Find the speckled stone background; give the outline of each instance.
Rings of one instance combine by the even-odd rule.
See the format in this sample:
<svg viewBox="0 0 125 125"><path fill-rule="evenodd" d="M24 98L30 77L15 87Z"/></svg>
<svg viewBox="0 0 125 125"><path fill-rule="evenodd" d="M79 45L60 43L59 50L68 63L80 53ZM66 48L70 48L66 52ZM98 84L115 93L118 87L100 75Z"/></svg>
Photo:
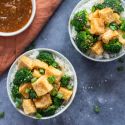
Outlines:
<svg viewBox="0 0 125 125"><path fill-rule="evenodd" d="M83 57L75 50L70 41L67 27L68 25L68 19L74 6L80 1L78 0L65 0L46 26L44 30L40 33L38 37L35 41L36 45L36 48L44 47L54 49L60 52L66 56L70 60L74 67L76 71L78 78L78 90L75 98L71 106L62 114L56 118L48 120L41 121L37 120L33 120L25 117L17 112L12 105L9 100L7 94L6 88L6 84L7 72L2 76L0 76L0 111L5 111L5 117L2 119L0 119L0 125L125 125L125 71L119 72L116 70L118 66L124 66L124 64L119 63L117 60L113 62L107 63L99 63L93 62L88 60ZM93 105L99 105L101 110L99 114L93 112Z"/></svg>

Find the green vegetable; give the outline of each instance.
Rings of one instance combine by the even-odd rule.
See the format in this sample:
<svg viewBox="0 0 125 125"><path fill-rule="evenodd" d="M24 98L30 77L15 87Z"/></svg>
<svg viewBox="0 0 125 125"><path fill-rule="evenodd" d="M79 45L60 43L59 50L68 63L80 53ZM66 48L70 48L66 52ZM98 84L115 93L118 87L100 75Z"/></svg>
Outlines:
<svg viewBox="0 0 125 125"><path fill-rule="evenodd" d="M54 67L58 69L60 69L60 67L58 63L57 62L53 62L52 65Z"/></svg>
<svg viewBox="0 0 125 125"><path fill-rule="evenodd" d="M32 77L32 72L27 68L22 68L18 70L15 75L14 82L13 80L14 85L18 85L19 86L23 83L31 82L31 80L33 76Z"/></svg>
<svg viewBox="0 0 125 125"><path fill-rule="evenodd" d="M41 69L39 70L40 74L44 75L45 74L45 70L43 69Z"/></svg>
<svg viewBox="0 0 125 125"><path fill-rule="evenodd" d="M19 108L21 107L22 103L22 99L18 98L16 98L15 101L16 107Z"/></svg>
<svg viewBox="0 0 125 125"><path fill-rule="evenodd" d="M124 71L124 67L123 66L119 66L118 68L117 66L117 71L122 72L120 71Z"/></svg>
<svg viewBox="0 0 125 125"><path fill-rule="evenodd" d="M47 78L49 79L48 80L50 84L54 84L55 80L56 80L55 76L51 76Z"/></svg>
<svg viewBox="0 0 125 125"><path fill-rule="evenodd" d="M62 88L63 87L69 86L67 85L69 84L71 77L70 76L64 75L65 76L62 76L61 80L60 80Z"/></svg>
<svg viewBox="0 0 125 125"><path fill-rule="evenodd" d="M41 119L42 117L43 116L39 113L36 113L35 116L37 119Z"/></svg>
<svg viewBox="0 0 125 125"><path fill-rule="evenodd" d="M101 111L99 106L97 105L95 105L93 109L94 112L96 113L100 113L100 111Z"/></svg>
<svg viewBox="0 0 125 125"><path fill-rule="evenodd" d="M73 90L73 87L70 83L67 87L68 90Z"/></svg>
<svg viewBox="0 0 125 125"><path fill-rule="evenodd" d="M26 88L25 93L29 93L30 92L30 88Z"/></svg>
<svg viewBox="0 0 125 125"><path fill-rule="evenodd" d="M4 118L5 114L4 112L0 112L0 119Z"/></svg>
<svg viewBox="0 0 125 125"><path fill-rule="evenodd" d="M109 7L113 9L114 11L115 12L120 14L120 13L124 11L124 9L122 5L121 0L104 0L104 1L101 5L100 3L93 6L92 8L92 12L93 12L98 9L100 10L101 9L105 9L103 8Z"/></svg>
<svg viewBox="0 0 125 125"><path fill-rule="evenodd" d="M121 31L125 31L125 19L121 19L121 23L120 28Z"/></svg>
<svg viewBox="0 0 125 125"><path fill-rule="evenodd" d="M19 87L17 85L13 85L11 90L12 96L15 101L16 98L20 98L21 96L21 94L19 92Z"/></svg>
<svg viewBox="0 0 125 125"><path fill-rule="evenodd" d="M125 39L125 34L124 35L123 33L122 38Z"/></svg>
<svg viewBox="0 0 125 125"><path fill-rule="evenodd" d="M77 12L74 17L71 21L71 25L75 27L75 30L79 32L80 30L81 32L87 23L88 19L88 14L86 10L82 10L82 11Z"/></svg>
<svg viewBox="0 0 125 125"><path fill-rule="evenodd" d="M95 42L95 40L92 35L87 33L84 31L77 33L76 39L76 43L78 47L81 51L85 53L92 47Z"/></svg>
<svg viewBox="0 0 125 125"><path fill-rule="evenodd" d="M31 79L31 83L35 83L33 82L37 81L37 78L35 77Z"/></svg>
<svg viewBox="0 0 125 125"><path fill-rule="evenodd" d="M103 44L104 51L105 49L107 52L116 53L120 52L121 48L122 48L122 44L120 43L118 39L114 39L112 40L107 44Z"/></svg>
<svg viewBox="0 0 125 125"><path fill-rule="evenodd" d="M60 99L63 99L63 94L58 92L57 96L56 97Z"/></svg>
<svg viewBox="0 0 125 125"><path fill-rule="evenodd" d="M51 92L51 94L50 92L51 96L56 96L58 92L58 90L54 88Z"/></svg>
<svg viewBox="0 0 125 125"><path fill-rule="evenodd" d="M56 97L52 97L53 103L53 105L57 108L58 108L62 105L64 100L62 99L60 99Z"/></svg>
<svg viewBox="0 0 125 125"><path fill-rule="evenodd" d="M31 89L29 92L29 97L30 99L34 99L37 98L37 95L35 91Z"/></svg>
<svg viewBox="0 0 125 125"><path fill-rule="evenodd" d="M114 31L119 29L119 28L118 24L117 24L113 22L109 24L109 28Z"/></svg>

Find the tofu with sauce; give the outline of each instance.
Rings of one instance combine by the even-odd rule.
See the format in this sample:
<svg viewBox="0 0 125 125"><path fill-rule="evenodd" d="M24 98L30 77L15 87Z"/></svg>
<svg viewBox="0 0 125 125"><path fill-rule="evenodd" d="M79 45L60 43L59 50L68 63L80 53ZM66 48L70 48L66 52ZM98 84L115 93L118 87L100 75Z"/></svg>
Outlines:
<svg viewBox="0 0 125 125"><path fill-rule="evenodd" d="M32 84L33 88L35 91L37 95L38 96L42 96L46 94L52 90L53 88L53 87L48 81L46 76L44 75L45 76L41 76L37 81Z"/></svg>
<svg viewBox="0 0 125 125"><path fill-rule="evenodd" d="M102 34L101 38L104 43L107 43L111 40L118 37L119 33L117 31L113 31L109 29L107 29L107 31L103 34Z"/></svg>
<svg viewBox="0 0 125 125"><path fill-rule="evenodd" d="M30 99L23 99L22 106L25 114L27 115L32 114L36 112L36 109L34 104L32 100Z"/></svg>
<svg viewBox="0 0 125 125"><path fill-rule="evenodd" d="M99 18L93 18L91 21L90 26L91 24L91 29L90 30L91 34L97 34L95 35L103 34L105 32L105 28L103 19Z"/></svg>
<svg viewBox="0 0 125 125"><path fill-rule="evenodd" d="M21 56L18 63L19 67L19 68L24 67L26 67L32 70L33 68L33 62L31 58L30 60L30 58L25 56Z"/></svg>
<svg viewBox="0 0 125 125"><path fill-rule="evenodd" d="M69 90L63 87L60 87L59 92L59 93L63 95L63 99L67 101L69 100L72 95L72 91Z"/></svg>
<svg viewBox="0 0 125 125"><path fill-rule="evenodd" d="M96 12L90 14L89 17L90 22L93 18L99 18L99 10L94 11Z"/></svg>
<svg viewBox="0 0 125 125"><path fill-rule="evenodd" d="M49 66L46 70L46 75L51 76L55 76L56 78L56 83L59 82L63 74L63 72L51 66Z"/></svg>
<svg viewBox="0 0 125 125"><path fill-rule="evenodd" d="M33 77L34 77L38 78L42 76L38 70L34 69L33 74L32 73Z"/></svg>
<svg viewBox="0 0 125 125"><path fill-rule="evenodd" d="M31 83L24 83L26 84L22 84L19 88L19 92L23 95L24 98L29 98L29 95L26 91L26 89L31 89L32 87Z"/></svg>
<svg viewBox="0 0 125 125"><path fill-rule="evenodd" d="M117 13L113 13L113 18L115 23L116 22L118 24L122 23L121 22L120 17Z"/></svg>
<svg viewBox="0 0 125 125"><path fill-rule="evenodd" d="M47 69L48 68L48 64L44 62L37 59L36 59L34 60L33 61L33 68L40 68Z"/></svg>
<svg viewBox="0 0 125 125"><path fill-rule="evenodd" d="M102 55L102 54L104 51L102 44L102 41L97 41L91 49L91 51L97 55Z"/></svg>
<svg viewBox="0 0 125 125"><path fill-rule="evenodd" d="M45 109L49 107L52 103L51 97L50 94L47 94L41 97L42 98L35 99L33 100L35 104L36 108L41 109Z"/></svg>

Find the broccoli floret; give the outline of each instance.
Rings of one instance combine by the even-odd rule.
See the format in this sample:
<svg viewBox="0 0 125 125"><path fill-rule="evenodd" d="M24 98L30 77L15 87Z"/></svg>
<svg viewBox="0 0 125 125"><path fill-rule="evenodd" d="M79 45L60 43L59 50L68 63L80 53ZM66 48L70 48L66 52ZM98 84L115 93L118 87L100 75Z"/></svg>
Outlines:
<svg viewBox="0 0 125 125"><path fill-rule="evenodd" d="M53 104L56 108L57 109L61 106L64 100L62 99L57 98L59 97L52 97Z"/></svg>
<svg viewBox="0 0 125 125"><path fill-rule="evenodd" d="M70 77L66 75L65 75L61 78L60 83L61 81L61 86L63 87L67 87L70 81L71 77Z"/></svg>
<svg viewBox="0 0 125 125"><path fill-rule="evenodd" d="M109 24L108 27L112 30L114 31L119 29L119 25L113 22Z"/></svg>
<svg viewBox="0 0 125 125"><path fill-rule="evenodd" d="M38 97L37 96L36 92L32 89L29 89L31 90L27 93L29 93L29 97L30 99L34 99Z"/></svg>
<svg viewBox="0 0 125 125"><path fill-rule="evenodd" d="M103 0L105 1L101 4L94 5L92 8L92 12L93 12L98 9L100 10L101 9L105 9L103 8L109 7L113 9L114 11L115 12L120 14L120 13L124 11L124 9L122 5L121 0Z"/></svg>
<svg viewBox="0 0 125 125"><path fill-rule="evenodd" d="M16 98L20 98L21 96L21 94L19 92L19 87L17 85L13 85L11 90L12 96L15 101Z"/></svg>
<svg viewBox="0 0 125 125"><path fill-rule="evenodd" d="M96 41L96 39L94 39L94 37L90 34L89 34L84 31L77 33L76 39L76 43L78 47L82 52L86 53L92 46Z"/></svg>
<svg viewBox="0 0 125 125"><path fill-rule="evenodd" d="M88 19L88 14L86 10L82 10L82 11L77 12L71 22L71 25L75 27L75 30L79 32L80 30L81 32L87 23Z"/></svg>
<svg viewBox="0 0 125 125"><path fill-rule="evenodd" d="M119 41L118 39L114 39L110 41L109 42L108 44L104 44L103 46L104 50L106 50L108 52L113 53L117 53L121 50L122 46L122 45Z"/></svg>
<svg viewBox="0 0 125 125"><path fill-rule="evenodd" d="M120 30L125 31L125 19L121 19L121 21L122 21L120 26Z"/></svg>
<svg viewBox="0 0 125 125"><path fill-rule="evenodd" d="M32 73L27 67L26 69L25 67L20 69L16 72L15 77L13 82L15 86L16 85L20 86L22 83L31 82L31 80L33 76L32 77Z"/></svg>

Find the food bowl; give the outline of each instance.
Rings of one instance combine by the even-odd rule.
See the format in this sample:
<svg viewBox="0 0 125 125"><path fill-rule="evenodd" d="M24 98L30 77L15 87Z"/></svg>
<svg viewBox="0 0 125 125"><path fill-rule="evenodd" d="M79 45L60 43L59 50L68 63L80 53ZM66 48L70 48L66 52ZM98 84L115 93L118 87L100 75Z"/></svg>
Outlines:
<svg viewBox="0 0 125 125"><path fill-rule="evenodd" d="M92 0L94 1L88 0L81 0L75 7L72 12L69 19L68 25L68 29L71 42L74 47L81 55L90 60L98 62L108 62L113 61L123 56L124 54L125 56L125 47L122 48L122 52L121 50L117 55L110 58L106 58L102 59L98 58L94 58L84 53L78 48L74 39L74 34L75 36L76 32L74 32L73 27L71 24L71 21L76 13L81 10L83 10L87 8L87 11L91 11L90 9L92 6L100 1L100 2L103 0ZM125 17L125 12L124 13L123 11L122 16ZM123 5L125 4L125 2L122 0L121 0Z"/></svg>
<svg viewBox="0 0 125 125"><path fill-rule="evenodd" d="M21 28L13 32L0 32L0 36L5 36L3 37L10 36L14 36L19 34L26 30L31 24L32 23L36 13L36 0L31 0L32 4L32 12L30 17L26 24Z"/></svg>
<svg viewBox="0 0 125 125"><path fill-rule="evenodd" d="M40 49L34 49L27 52L23 54L15 60L15 61L12 65L9 71L7 79L7 88L8 96L12 104L15 108L18 111L25 116L35 119L38 119L34 116L28 115L26 115L22 109L16 108L16 105L14 101L13 100L11 91L12 87L12 82L14 78L15 74L17 70L17 63L20 57L22 56L26 56L32 58L36 58L36 57L40 51L44 51L52 53L53 55L57 57L66 64L72 73L72 82L73 86L72 95L68 102L53 115L45 117L40 118L43 119L48 119L53 118L59 115L65 111L71 104L72 103L76 93L77 89L77 78L76 73L72 65L68 60L68 59L58 52L54 50L50 49L42 48L38 48Z"/></svg>

